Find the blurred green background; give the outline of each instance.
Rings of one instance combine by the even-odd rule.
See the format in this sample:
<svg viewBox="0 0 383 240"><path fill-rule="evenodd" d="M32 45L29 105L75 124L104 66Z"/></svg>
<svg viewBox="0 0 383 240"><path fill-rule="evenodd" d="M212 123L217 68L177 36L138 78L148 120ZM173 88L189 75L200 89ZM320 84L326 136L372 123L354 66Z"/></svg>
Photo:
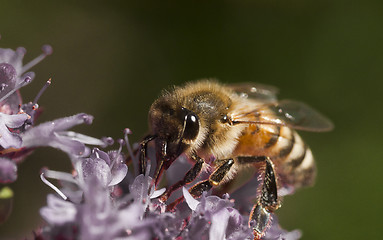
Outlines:
<svg viewBox="0 0 383 240"><path fill-rule="evenodd" d="M383 3L379 1L352 1L340 0L310 1L296 0L276 1L272 0L246 1L177 1L136 1L107 2L83 1L15 1L0 1L0 48L27 47L26 62L38 55L43 44L50 43L54 49L54 54L32 69L37 75L33 83L22 89L24 101L31 101L48 78L52 77L53 83L38 102L45 109L40 122L83 112L95 115L94 125L74 128L79 131L98 137L104 136L121 137L124 127L130 127L134 133L131 140L138 141L146 131L147 112L151 103L165 87L207 77L217 78L226 83L241 82L259 82L277 86L280 90L280 97L301 100L318 109L334 121L336 128L332 133L301 133L312 148L318 164L317 185L313 188L305 189L285 199L284 205L278 212L282 226L290 230L298 228L303 231L303 239L381 239L382 189L382 134L383 40ZM44 165L52 169L69 171L71 166L65 154L54 149L37 149L19 168L19 179L10 186L15 190L14 211L8 221L0 226L0 239L20 239L32 236L32 231L42 224L38 209L46 203L46 194L52 191L39 180L39 171Z"/></svg>

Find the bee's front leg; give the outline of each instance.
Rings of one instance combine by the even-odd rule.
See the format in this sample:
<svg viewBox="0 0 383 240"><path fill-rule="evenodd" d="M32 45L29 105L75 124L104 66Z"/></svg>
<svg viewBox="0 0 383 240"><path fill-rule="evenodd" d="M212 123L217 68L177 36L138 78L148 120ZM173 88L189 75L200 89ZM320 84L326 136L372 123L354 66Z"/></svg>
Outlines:
<svg viewBox="0 0 383 240"><path fill-rule="evenodd" d="M141 141L139 151L140 151L139 160L139 172L140 174L144 174L146 170L147 160L146 156L147 154L147 144L151 141L156 138L156 136L150 135L148 135Z"/></svg>
<svg viewBox="0 0 383 240"><path fill-rule="evenodd" d="M277 182L274 168L273 164L269 158L266 158L265 162L266 164L264 177L261 191L261 195L257 202L254 206L251 212L249 219L249 225L253 230L255 238L253 239L261 239L270 225L272 220L271 213L278 209L280 207L280 203L277 192Z"/></svg>

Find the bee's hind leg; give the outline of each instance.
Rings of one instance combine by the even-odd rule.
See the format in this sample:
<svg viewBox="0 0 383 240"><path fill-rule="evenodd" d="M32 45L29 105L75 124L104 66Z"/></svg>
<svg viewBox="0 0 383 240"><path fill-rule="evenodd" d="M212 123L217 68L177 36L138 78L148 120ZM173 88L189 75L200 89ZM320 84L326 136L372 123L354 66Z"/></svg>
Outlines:
<svg viewBox="0 0 383 240"><path fill-rule="evenodd" d="M266 158L265 161L266 165L265 170L263 182L261 190L261 195L257 202L254 206L250 214L249 221L249 225L253 230L255 238L253 239L260 239L263 237L271 223L272 220L271 213L278 209L280 207L280 203L277 192L277 182L274 168L273 164L269 158Z"/></svg>

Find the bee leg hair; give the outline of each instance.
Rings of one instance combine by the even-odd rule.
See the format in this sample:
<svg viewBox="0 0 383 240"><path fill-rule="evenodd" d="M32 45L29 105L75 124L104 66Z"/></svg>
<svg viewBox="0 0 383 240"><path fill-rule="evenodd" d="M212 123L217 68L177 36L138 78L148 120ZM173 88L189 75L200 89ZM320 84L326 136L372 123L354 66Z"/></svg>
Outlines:
<svg viewBox="0 0 383 240"><path fill-rule="evenodd" d="M280 207L280 202L277 193L277 182L274 168L273 164L269 158L266 158L265 162L266 164L264 177L261 191L261 195L257 202L254 206L250 214L249 221L249 225L253 230L255 238L253 239L260 239L263 237L271 223L272 219L271 214Z"/></svg>

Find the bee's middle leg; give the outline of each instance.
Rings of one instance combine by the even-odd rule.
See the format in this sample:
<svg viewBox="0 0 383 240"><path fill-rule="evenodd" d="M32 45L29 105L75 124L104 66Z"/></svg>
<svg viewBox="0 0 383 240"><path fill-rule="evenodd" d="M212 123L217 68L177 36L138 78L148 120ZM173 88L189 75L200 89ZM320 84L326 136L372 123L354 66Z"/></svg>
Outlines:
<svg viewBox="0 0 383 240"><path fill-rule="evenodd" d="M189 190L190 194L195 198L197 198L201 196L204 191L208 191L214 186L216 186L222 183L222 181L230 170L234 164L234 160L232 158L228 158L230 159L220 160L223 162L209 177L209 179L201 181L192 186ZM176 200L172 203L168 205L167 210L171 211L178 204L184 200L183 196Z"/></svg>
<svg viewBox="0 0 383 240"><path fill-rule="evenodd" d="M213 186L217 186L221 184L223 180L230 170L234 164L234 159L230 158L228 159L224 159L222 164L209 176L209 179L199 182L192 187L189 191L191 195L195 198L201 196L204 191L206 191L210 190Z"/></svg>
<svg viewBox="0 0 383 240"><path fill-rule="evenodd" d="M194 181L201 171L204 163L204 160L196 155L194 155L191 157L195 162L195 163L193 167L185 174L184 178L171 186L170 186L160 198L161 201L165 202L169 197L172 193L181 187L186 185Z"/></svg>

